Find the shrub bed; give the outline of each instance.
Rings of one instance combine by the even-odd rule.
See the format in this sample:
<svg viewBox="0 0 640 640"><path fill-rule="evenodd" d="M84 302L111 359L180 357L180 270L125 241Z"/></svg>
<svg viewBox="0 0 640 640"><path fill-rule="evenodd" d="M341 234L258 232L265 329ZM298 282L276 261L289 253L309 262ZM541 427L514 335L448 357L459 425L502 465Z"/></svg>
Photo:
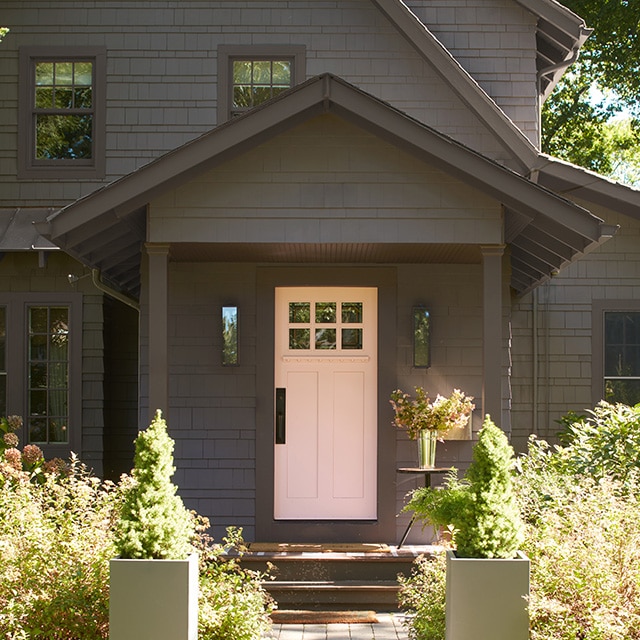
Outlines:
<svg viewBox="0 0 640 640"><path fill-rule="evenodd" d="M640 406L611 405L603 402L586 416L567 415L561 446L553 447L541 440L531 439L528 454L519 458L514 480L521 513L525 522L525 539L522 548L531 560L530 622L532 640L640 640ZM437 558L417 560L411 577L401 581L400 605L412 615L409 621L409 636L415 640L444 640L444 562Z"/></svg>
<svg viewBox="0 0 640 640"><path fill-rule="evenodd" d="M95 479L76 458L68 464L58 461L46 462L38 448L28 444L21 452L14 432L19 425L18 421L2 419L0 423L0 639L5 640L106 640L108 636L109 604L109 560L115 556L114 530L131 477L126 475L116 484ZM232 545L242 549L241 531L232 530L223 544L216 544L206 534L209 522L199 518L199 531L194 543L200 554L200 595L199 640L256 640L268 629L272 600L261 585L262 576L242 568L237 559L226 554Z"/></svg>

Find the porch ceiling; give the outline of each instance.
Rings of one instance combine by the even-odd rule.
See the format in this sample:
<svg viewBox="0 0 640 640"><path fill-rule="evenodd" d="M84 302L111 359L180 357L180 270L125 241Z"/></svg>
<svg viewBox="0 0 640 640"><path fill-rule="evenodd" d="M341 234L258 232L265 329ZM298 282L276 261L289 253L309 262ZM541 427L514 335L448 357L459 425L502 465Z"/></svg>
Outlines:
<svg viewBox="0 0 640 640"><path fill-rule="evenodd" d="M127 294L138 297L140 288L140 267L142 244L146 238L146 206L155 198L188 182L198 175L315 116L332 113L392 143L405 151L480 190L502 204L505 212L505 242L512 246L512 285L517 293L524 293L549 277L558 269L610 235L602 221L580 206L483 156L331 74L324 74L295 87L269 102L213 130L51 215L36 227L41 234L87 265L101 270L103 277ZM233 260L303 262L434 262L477 261L478 248L433 245L353 244L346 243L307 245L232 244L214 243L210 248L195 244L173 246L173 258L194 260L196 255L210 255L213 260Z"/></svg>

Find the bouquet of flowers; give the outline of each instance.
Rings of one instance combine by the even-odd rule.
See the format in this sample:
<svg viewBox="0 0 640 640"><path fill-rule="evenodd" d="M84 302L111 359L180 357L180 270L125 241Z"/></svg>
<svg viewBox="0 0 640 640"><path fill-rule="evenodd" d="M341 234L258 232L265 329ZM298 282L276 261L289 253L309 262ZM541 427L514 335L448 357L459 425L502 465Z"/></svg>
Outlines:
<svg viewBox="0 0 640 640"><path fill-rule="evenodd" d="M474 408L473 397L467 396L456 388L449 397L444 397L438 394L432 402L422 387L416 387L416 396L413 400L409 395L401 390L395 390L391 395L391 403L395 412L394 425L399 428L406 429L410 438L416 440L422 430L432 430L441 435L455 428L463 428L467 423Z"/></svg>

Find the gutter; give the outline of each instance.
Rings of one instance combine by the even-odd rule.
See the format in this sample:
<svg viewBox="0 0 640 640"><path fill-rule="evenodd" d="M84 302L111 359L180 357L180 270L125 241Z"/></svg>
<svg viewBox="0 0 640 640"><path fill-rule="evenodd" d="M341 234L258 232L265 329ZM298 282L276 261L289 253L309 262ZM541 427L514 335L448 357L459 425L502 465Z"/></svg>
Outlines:
<svg viewBox="0 0 640 640"><path fill-rule="evenodd" d="M99 269L93 268L91 271L92 280L93 284L97 289L113 298L134 309L138 312L140 312L140 305L136 300L125 295L104 283L101 278L101 273Z"/></svg>

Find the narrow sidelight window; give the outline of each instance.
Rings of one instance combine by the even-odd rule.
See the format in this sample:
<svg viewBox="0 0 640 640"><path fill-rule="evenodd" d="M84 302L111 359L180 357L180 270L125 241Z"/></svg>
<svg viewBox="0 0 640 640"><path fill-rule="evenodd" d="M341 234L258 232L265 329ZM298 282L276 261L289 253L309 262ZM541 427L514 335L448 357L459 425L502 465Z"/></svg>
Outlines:
<svg viewBox="0 0 640 640"><path fill-rule="evenodd" d="M28 310L28 337L27 382L28 404L27 429L29 442L41 444L68 443L69 403L69 366L70 362L69 335L69 307L31 306Z"/></svg>

